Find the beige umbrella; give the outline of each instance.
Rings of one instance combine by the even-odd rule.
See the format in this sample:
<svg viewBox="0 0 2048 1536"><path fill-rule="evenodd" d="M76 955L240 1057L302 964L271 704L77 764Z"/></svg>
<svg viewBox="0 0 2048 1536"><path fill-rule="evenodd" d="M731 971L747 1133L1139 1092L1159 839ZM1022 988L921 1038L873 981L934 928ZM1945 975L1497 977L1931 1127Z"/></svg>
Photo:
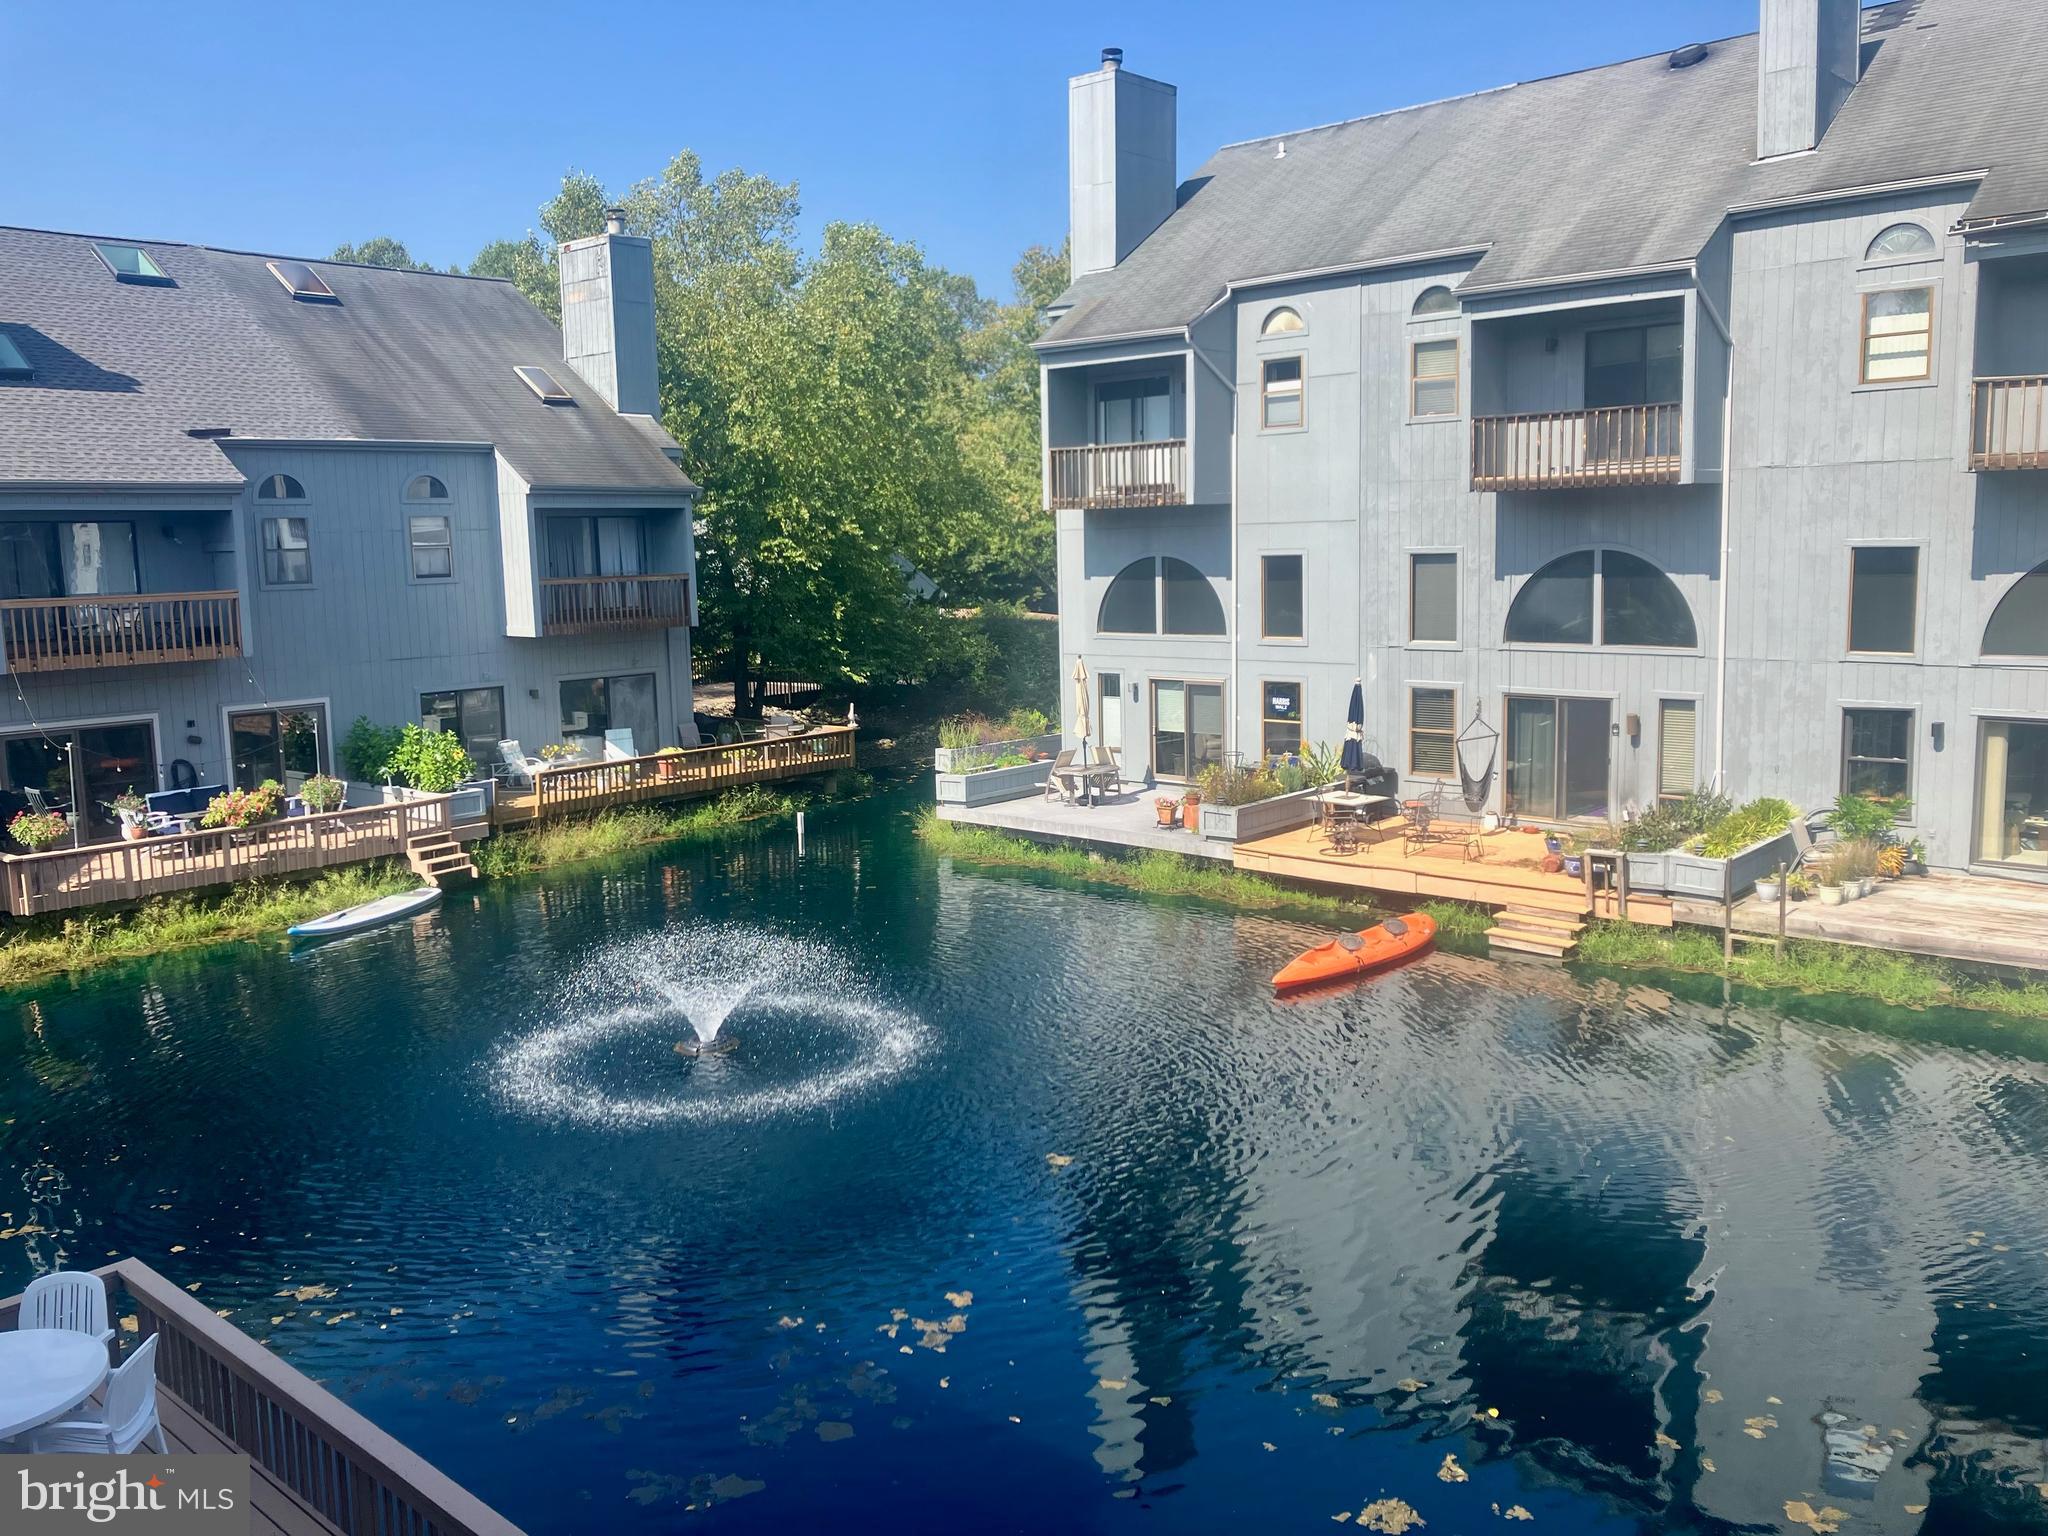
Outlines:
<svg viewBox="0 0 2048 1536"><path fill-rule="evenodd" d="M1077 658L1072 676L1075 686L1075 730L1080 742L1078 758L1082 765L1086 767L1088 760L1087 748L1090 730L1088 676L1084 661Z"/></svg>

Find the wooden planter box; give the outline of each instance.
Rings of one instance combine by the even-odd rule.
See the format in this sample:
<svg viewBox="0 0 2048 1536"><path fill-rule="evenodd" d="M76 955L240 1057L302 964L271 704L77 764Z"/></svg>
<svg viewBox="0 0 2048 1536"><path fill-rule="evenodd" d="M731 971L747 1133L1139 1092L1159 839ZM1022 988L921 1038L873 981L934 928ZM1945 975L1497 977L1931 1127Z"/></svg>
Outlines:
<svg viewBox="0 0 2048 1536"><path fill-rule="evenodd" d="M1790 864L1796 856L1796 846L1790 829L1743 849L1729 859L1715 859L1678 850L1655 853L1630 853L1626 855L1629 890L1719 902L1748 892L1757 879L1772 872L1781 863Z"/></svg>
<svg viewBox="0 0 2048 1536"><path fill-rule="evenodd" d="M934 777L937 803L975 806L996 803L1042 792L1053 764L1048 760L964 773L940 772Z"/></svg>
<svg viewBox="0 0 2048 1536"><path fill-rule="evenodd" d="M1315 818L1317 788L1309 788L1238 806L1218 806L1205 801L1200 805L1200 832L1205 839L1231 842L1262 838L1310 824Z"/></svg>

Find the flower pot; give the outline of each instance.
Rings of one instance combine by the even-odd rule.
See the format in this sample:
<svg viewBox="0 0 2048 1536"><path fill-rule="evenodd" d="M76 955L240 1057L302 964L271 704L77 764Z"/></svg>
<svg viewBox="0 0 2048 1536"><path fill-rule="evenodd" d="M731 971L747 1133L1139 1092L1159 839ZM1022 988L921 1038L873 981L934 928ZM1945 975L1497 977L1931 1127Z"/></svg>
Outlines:
<svg viewBox="0 0 2048 1536"><path fill-rule="evenodd" d="M1570 854L1562 854L1561 859L1563 871L1567 876L1577 878L1582 877L1584 872L1584 863L1582 855Z"/></svg>
<svg viewBox="0 0 2048 1536"><path fill-rule="evenodd" d="M1819 887L1818 896L1823 905L1833 906L1840 905L1845 898L1843 888L1838 885L1825 884Z"/></svg>
<svg viewBox="0 0 2048 1536"><path fill-rule="evenodd" d="M1780 883L1774 880L1760 880L1755 884L1755 893L1758 899L1768 904L1776 904L1782 895Z"/></svg>
<svg viewBox="0 0 2048 1536"><path fill-rule="evenodd" d="M1188 830L1199 830L1201 801L1199 796L1191 793L1184 797L1181 804L1182 824Z"/></svg>
<svg viewBox="0 0 2048 1536"><path fill-rule="evenodd" d="M1560 841L1555 835L1545 836L1544 842L1547 852L1554 854L1562 854L1562 847Z"/></svg>
<svg viewBox="0 0 2048 1536"><path fill-rule="evenodd" d="M140 842L147 836L147 828L139 821L124 819L122 824L121 833L124 840Z"/></svg>
<svg viewBox="0 0 2048 1536"><path fill-rule="evenodd" d="M1928 867L1924 861L1908 859L1903 867L1902 874L1909 876L1925 876L1928 872Z"/></svg>
<svg viewBox="0 0 2048 1536"><path fill-rule="evenodd" d="M1163 829L1170 829L1179 825L1180 808L1177 802L1167 801L1155 804L1158 826Z"/></svg>

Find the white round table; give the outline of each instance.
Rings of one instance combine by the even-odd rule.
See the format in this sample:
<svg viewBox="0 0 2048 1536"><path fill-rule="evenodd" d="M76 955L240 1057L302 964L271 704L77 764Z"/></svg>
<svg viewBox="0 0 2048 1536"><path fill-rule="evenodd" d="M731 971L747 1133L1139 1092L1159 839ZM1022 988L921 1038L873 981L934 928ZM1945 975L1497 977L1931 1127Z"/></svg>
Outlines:
<svg viewBox="0 0 2048 1536"><path fill-rule="evenodd" d="M103 1384L109 1373L108 1347L96 1337L68 1330L41 1328L0 1333L0 1440L13 1438L34 1427L56 1420L88 1399Z"/></svg>

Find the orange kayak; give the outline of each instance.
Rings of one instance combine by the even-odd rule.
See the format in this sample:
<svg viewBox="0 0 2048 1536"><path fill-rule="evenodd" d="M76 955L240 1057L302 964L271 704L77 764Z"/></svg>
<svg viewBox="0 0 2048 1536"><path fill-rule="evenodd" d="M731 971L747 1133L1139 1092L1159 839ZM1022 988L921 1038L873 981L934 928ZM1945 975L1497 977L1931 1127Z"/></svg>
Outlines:
<svg viewBox="0 0 2048 1536"><path fill-rule="evenodd" d="M1285 992L1316 985L1348 980L1389 966L1429 949L1434 940L1437 924L1425 914L1391 918L1381 924L1354 934L1346 934L1303 952L1272 977L1275 991Z"/></svg>

